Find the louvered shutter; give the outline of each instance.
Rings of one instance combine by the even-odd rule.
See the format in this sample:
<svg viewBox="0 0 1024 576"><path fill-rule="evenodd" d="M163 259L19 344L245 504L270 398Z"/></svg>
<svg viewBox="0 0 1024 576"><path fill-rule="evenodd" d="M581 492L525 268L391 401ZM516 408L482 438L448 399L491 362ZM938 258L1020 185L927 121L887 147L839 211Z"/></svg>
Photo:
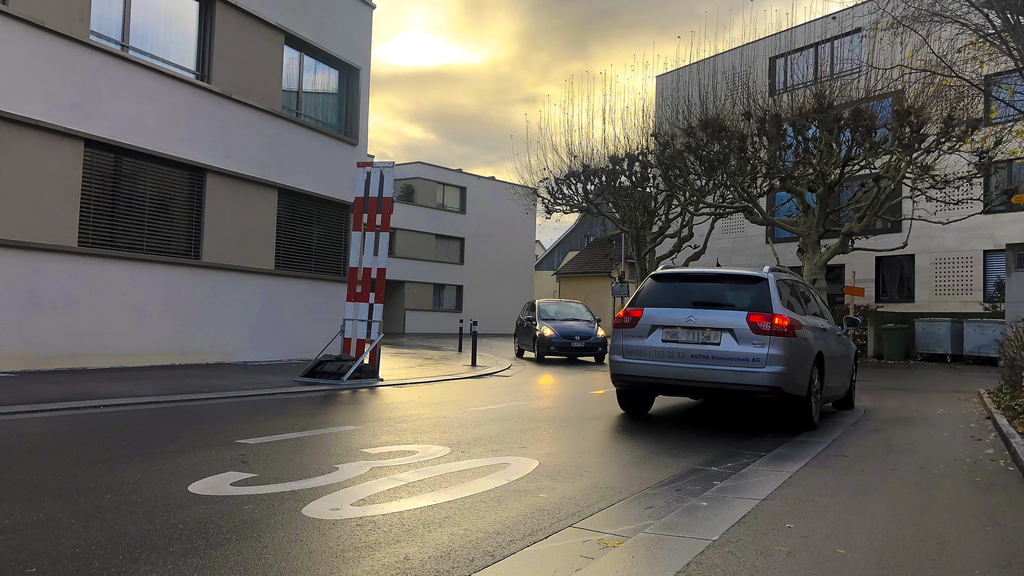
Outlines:
<svg viewBox="0 0 1024 576"><path fill-rule="evenodd" d="M204 175L202 171L188 166L98 144L87 142L84 151L83 174L78 243L80 247L85 247L198 260L200 256Z"/></svg>
<svg viewBox="0 0 1024 576"><path fill-rule="evenodd" d="M1006 258L1004 250L993 250L984 252L984 302L1002 302L1005 298Z"/></svg>
<svg viewBox="0 0 1024 576"><path fill-rule="evenodd" d="M346 276L349 226L348 206L342 203L281 190L278 195L277 229L276 234L275 269L321 275Z"/></svg>
<svg viewBox="0 0 1024 576"><path fill-rule="evenodd" d="M459 238L443 236L435 236L435 260L440 262L462 264L462 255L463 239Z"/></svg>

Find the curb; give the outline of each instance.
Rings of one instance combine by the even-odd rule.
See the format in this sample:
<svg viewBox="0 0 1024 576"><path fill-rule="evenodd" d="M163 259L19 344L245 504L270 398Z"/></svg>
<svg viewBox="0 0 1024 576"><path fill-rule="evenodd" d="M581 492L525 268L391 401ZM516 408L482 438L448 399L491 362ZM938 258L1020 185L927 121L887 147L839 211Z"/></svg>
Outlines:
<svg viewBox="0 0 1024 576"><path fill-rule="evenodd" d="M83 409L144 405L178 402L195 402L219 399L226 399L309 393L314 392L341 391L368 388L441 382L469 379L496 374L510 368L512 364L510 360L495 356L500 359L494 366L477 372L464 373L434 377L386 381L366 380L353 381L343 385L313 385L257 390L157 396L78 401L6 406L0 406L0 416L36 413L59 412Z"/></svg>
<svg viewBox="0 0 1024 576"><path fill-rule="evenodd" d="M985 410L988 414L998 434L1002 440L1007 450L1019 473L1024 477L1024 442L1002 414L994 405L989 398L985 390L979 388L978 395Z"/></svg>

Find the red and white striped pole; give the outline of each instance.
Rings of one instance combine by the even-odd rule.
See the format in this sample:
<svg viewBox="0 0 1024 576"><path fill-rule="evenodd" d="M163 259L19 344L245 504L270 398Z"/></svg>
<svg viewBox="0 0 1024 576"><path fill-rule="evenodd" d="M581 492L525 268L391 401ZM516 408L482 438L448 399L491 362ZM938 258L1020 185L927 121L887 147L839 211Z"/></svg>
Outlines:
<svg viewBox="0 0 1024 576"><path fill-rule="evenodd" d="M345 309L343 353L359 358L366 350L367 341L374 342L381 333L387 264L393 206L394 162L360 162L356 186L357 193L353 203L352 226L352 241L349 247L349 263L347 293ZM369 356L371 366L379 366L379 348Z"/></svg>

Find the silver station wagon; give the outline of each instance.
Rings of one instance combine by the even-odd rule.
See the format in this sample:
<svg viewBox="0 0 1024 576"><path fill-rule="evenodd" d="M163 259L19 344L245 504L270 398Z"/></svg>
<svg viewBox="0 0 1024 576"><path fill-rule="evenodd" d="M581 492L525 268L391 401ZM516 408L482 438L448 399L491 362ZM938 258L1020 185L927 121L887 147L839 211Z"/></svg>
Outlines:
<svg viewBox="0 0 1024 576"><path fill-rule="evenodd" d="M857 370L856 346L848 339L848 333L860 327L860 320L847 315L839 327L824 300L803 279L780 268L768 267L758 271L726 268L699 269L663 267L648 277L614 319L609 359L611 378L620 408L630 416L649 413L658 395L698 398L732 395L744 395L788 399L802 428L816 428L823 403L832 402L835 409L853 409L855 402Z"/></svg>

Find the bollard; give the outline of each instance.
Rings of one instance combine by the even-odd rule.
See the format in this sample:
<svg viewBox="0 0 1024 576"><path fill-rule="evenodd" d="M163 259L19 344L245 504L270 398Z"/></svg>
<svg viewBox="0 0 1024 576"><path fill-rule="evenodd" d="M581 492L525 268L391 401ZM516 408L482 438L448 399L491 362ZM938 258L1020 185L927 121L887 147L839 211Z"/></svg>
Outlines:
<svg viewBox="0 0 1024 576"><path fill-rule="evenodd" d="M458 352L461 353L463 352L463 338L464 324L464 320L460 318L459 322L458 337Z"/></svg>
<svg viewBox="0 0 1024 576"><path fill-rule="evenodd" d="M474 319L471 323L471 366L477 366L477 352L478 344L477 346L478 334L478 323Z"/></svg>

